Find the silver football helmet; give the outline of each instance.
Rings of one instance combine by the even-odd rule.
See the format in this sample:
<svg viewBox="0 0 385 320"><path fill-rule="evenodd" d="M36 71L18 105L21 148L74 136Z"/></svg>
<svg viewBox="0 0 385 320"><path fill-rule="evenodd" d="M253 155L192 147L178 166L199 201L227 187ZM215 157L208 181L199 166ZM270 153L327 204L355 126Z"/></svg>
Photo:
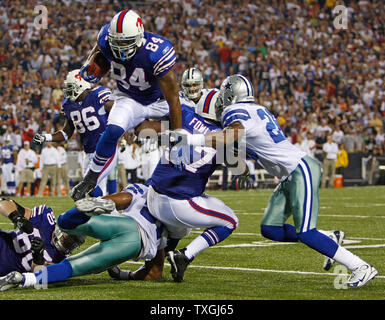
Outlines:
<svg viewBox="0 0 385 320"><path fill-rule="evenodd" d="M222 82L217 100L215 106L217 118L220 119L224 108L230 105L241 102L254 102L254 89L252 83L246 78L240 74L236 74L228 77Z"/></svg>
<svg viewBox="0 0 385 320"><path fill-rule="evenodd" d="M85 241L85 236L79 235L71 235L62 231L56 224L53 237L53 243L55 247L58 251L64 255L69 255L73 251L80 247Z"/></svg>
<svg viewBox="0 0 385 320"><path fill-rule="evenodd" d="M193 67L188 69L183 72L181 86L184 93L188 99L193 100L199 98L202 90L203 88L203 77L201 71L198 69Z"/></svg>

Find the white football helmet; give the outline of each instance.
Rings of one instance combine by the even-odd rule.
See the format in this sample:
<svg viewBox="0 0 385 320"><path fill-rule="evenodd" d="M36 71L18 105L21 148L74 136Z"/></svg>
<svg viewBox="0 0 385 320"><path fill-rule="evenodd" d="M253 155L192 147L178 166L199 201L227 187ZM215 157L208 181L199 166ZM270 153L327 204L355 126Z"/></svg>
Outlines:
<svg viewBox="0 0 385 320"><path fill-rule="evenodd" d="M215 106L217 118L220 119L224 108L230 105L241 102L254 102L254 89L252 83L246 78L240 74L236 74L228 77L222 82L217 100Z"/></svg>
<svg viewBox="0 0 385 320"><path fill-rule="evenodd" d="M135 12L131 10L124 10L115 15L111 21L110 26L108 30L108 41L114 57L123 61L128 60L134 56L138 48L142 45L144 37L144 29L142 20L139 15Z"/></svg>
<svg viewBox="0 0 385 320"><path fill-rule="evenodd" d="M186 70L185 70L182 76L181 86L184 93L188 99L193 100L200 97L201 92L203 88L203 78L202 74L200 70L196 68L190 68Z"/></svg>
<svg viewBox="0 0 385 320"><path fill-rule="evenodd" d="M63 91L64 97L69 99L72 101L76 101L76 100L86 89L90 89L92 85L88 82L83 79L80 74L80 69L76 69L71 71L67 74L66 80L65 78L63 85L64 86Z"/></svg>
<svg viewBox="0 0 385 320"><path fill-rule="evenodd" d="M202 116L203 118L216 121L220 121L220 118L217 118L216 111L216 102L217 98L219 95L219 91L216 89L212 90L210 90L205 98L206 99L201 99L198 103L196 107L196 113Z"/></svg>

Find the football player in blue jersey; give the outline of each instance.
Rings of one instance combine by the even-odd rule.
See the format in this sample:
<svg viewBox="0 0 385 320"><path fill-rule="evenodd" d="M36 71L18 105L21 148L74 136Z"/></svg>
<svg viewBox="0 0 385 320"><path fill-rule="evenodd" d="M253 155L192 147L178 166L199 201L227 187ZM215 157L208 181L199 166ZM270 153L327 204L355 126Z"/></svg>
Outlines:
<svg viewBox="0 0 385 320"><path fill-rule="evenodd" d="M147 186L139 184L129 185L120 192L100 198L85 198L76 202L76 206L58 217L58 224L63 231L74 236L89 236L101 240L80 253L64 259L59 263L50 265L37 272L13 271L0 279L0 292L16 287L27 287L46 284L65 280L72 277L102 272L108 268L121 263L129 259L151 259L152 263L157 262L160 268L153 268L147 263L151 270L142 269L130 276L136 279L152 278L157 280L162 274L164 256L163 249L166 243L167 231L160 222L153 217L148 210L146 204ZM78 220L68 219L72 215L76 216ZM122 215L116 210L123 210Z"/></svg>
<svg viewBox="0 0 385 320"><path fill-rule="evenodd" d="M175 148L165 151L151 177L146 183L149 187L147 199L147 205L151 214L168 228L169 240L167 258L171 265L171 273L174 281L179 282L183 280L185 270L195 256L204 250L224 240L237 228L238 219L234 212L219 199L203 194L209 178L217 167L217 153L215 149L208 147L191 148L184 146L179 149ZM214 123L216 119L213 99L211 107L212 112L198 114L190 107L182 104L182 130L187 134L212 132L221 129ZM192 228L205 228L204 232L183 249L179 250L174 250L179 240L190 232ZM153 121L145 121L135 130L139 132L144 129L152 128L157 132L161 132L162 123ZM208 118L214 121L208 122Z"/></svg>
<svg viewBox="0 0 385 320"><path fill-rule="evenodd" d="M342 264L352 272L345 286L362 286L379 274L375 268L343 247L340 242L341 232L322 232L316 229L318 219L319 201L318 189L320 184L321 170L318 162L309 157L286 139L275 118L264 106L258 105L254 102L254 88L248 79L241 75L232 75L223 81L215 107L218 120L220 117L223 130L206 134L199 134L192 137L177 131L173 138L192 146L200 146L211 145L217 147L225 145L231 145L237 138L245 141L247 154L259 163L272 175L278 177L281 181L270 198L261 226L261 234L269 239L277 241L301 242L331 259ZM294 226L284 222L293 215Z"/></svg>
<svg viewBox="0 0 385 320"><path fill-rule="evenodd" d="M31 209L22 206L13 200L0 198L0 214L10 219L18 231L6 231L0 230L0 276L4 276L10 272L14 271L23 272L30 272L41 266L60 262L84 242L84 237L73 236L61 231L57 226L55 217L50 207L46 205L39 205Z"/></svg>
<svg viewBox="0 0 385 320"><path fill-rule="evenodd" d="M94 88L80 76L79 69L76 69L69 72L63 84L64 99L62 103L61 112L66 116L66 122L63 129L51 134L36 134L33 139L36 144L40 145L47 141L60 142L68 140L73 134L75 130L79 135L85 154L83 165L83 176L85 176L91 164L92 158L95 152L97 143L99 139L105 130L107 125L108 114L112 108L113 102L110 98L111 92L107 87L99 86ZM117 160L117 145L112 158L104 165L103 169L99 174L97 182L98 187L93 191L92 196L100 196L106 193L106 187L107 177L110 171L115 167Z"/></svg>
<svg viewBox="0 0 385 320"><path fill-rule="evenodd" d="M17 148L14 146L12 144L11 136L7 133L4 138L4 144L1 148L1 152L0 156L2 163L1 169L2 171L2 178L4 179L7 190L7 192L2 193L7 196L14 196L16 191L15 172L15 167L17 156Z"/></svg>
<svg viewBox="0 0 385 320"><path fill-rule="evenodd" d="M178 94L178 87L173 69L176 60L176 56L174 48L170 41L154 33L144 32L142 20L138 14L131 10L123 10L114 16L110 23L102 27L97 37L97 42L81 70L81 75L86 81L95 82L101 80L92 71L96 57L104 59L104 64L110 64L111 76L116 80L117 88L113 95L114 105L110 113L106 130L98 142L96 152L92 162L91 168L83 181L73 188L71 195L74 200L82 198L94 188L99 173L114 154L114 147L124 132L137 126L146 119L159 119L169 115L171 128L176 129L181 127L181 109Z"/></svg>

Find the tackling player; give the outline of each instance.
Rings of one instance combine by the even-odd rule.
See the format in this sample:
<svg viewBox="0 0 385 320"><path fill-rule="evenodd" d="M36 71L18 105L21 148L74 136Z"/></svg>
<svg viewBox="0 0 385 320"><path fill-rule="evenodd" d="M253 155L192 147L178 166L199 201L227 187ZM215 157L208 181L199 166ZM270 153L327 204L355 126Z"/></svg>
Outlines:
<svg viewBox="0 0 385 320"><path fill-rule="evenodd" d="M289 142L280 128L276 120L264 106L254 104L254 90L252 85L243 75L232 75L223 81L216 104L216 114L221 120L223 131L205 134L195 135L195 137L183 136L181 132L174 133L183 141L190 145L201 146L207 145L220 146L232 144L234 140L240 138L245 141L247 154L258 162L272 175L278 177L281 181L270 198L261 226L261 234L269 239L283 242L287 241L294 242L300 241L315 250L347 267L352 273L345 285L350 286L362 286L375 277L378 273L376 269L323 233L316 229L319 207L319 197L318 192L321 176L321 170L318 162L307 155ZM284 223L292 214L294 219L294 226Z"/></svg>
<svg viewBox="0 0 385 320"><path fill-rule="evenodd" d="M51 208L46 205L40 205L32 208L32 209L21 206L13 200L0 198L0 213L11 220L19 231L7 231L0 230L0 276L4 276L12 271L25 272L29 272L40 266L60 262L74 250L80 246L84 241L84 237L73 236L61 231L56 224L56 220Z"/></svg>
<svg viewBox="0 0 385 320"><path fill-rule="evenodd" d="M125 131L134 128L146 119L159 119L169 114L171 127L176 129L181 127L181 110L177 85L173 69L176 59L175 51L170 41L158 35L144 31L142 20L138 14L131 10L124 10L115 15L109 24L102 27L97 38L97 42L81 70L82 77L87 81L96 82L101 79L92 74L96 60L104 60L104 64L111 64L111 76L117 81L117 89L113 96L114 106L109 116L107 129L98 142L96 151L90 170L81 182L73 188L71 195L74 200L81 199L94 188L98 176L106 162L112 157L115 151L114 147Z"/></svg>
<svg viewBox="0 0 385 320"><path fill-rule="evenodd" d="M174 281L179 282L183 280L185 270L197 254L227 238L237 228L238 219L234 212L220 200L214 197L203 194L209 178L217 166L216 150L208 147L190 148L185 146L179 149L173 148L164 152L151 178L146 182L149 186L147 205L151 214L168 228L169 240L167 258L171 265L171 273ZM188 134L220 130L219 126L205 120L204 116L197 113L191 108L182 104L182 130ZM174 250L179 240L190 232L192 228L205 228L204 232L183 249L179 250ZM139 131L151 127L161 133L161 122L145 121L135 131ZM214 102L212 100L211 117L215 117Z"/></svg>
<svg viewBox="0 0 385 320"><path fill-rule="evenodd" d="M159 264L163 267L162 252L167 234L166 229L149 212L145 204L148 187L140 184L135 184L128 186L119 193L99 198L88 198L77 201L76 206L65 213L58 218L58 223L63 231L70 233L71 235L88 236L101 240L80 253L67 258L58 264L50 265L36 273L15 271L0 279L0 290L4 291L18 286L27 287L66 280L72 277L102 272L108 268L121 263L130 259L151 259L155 257L161 260ZM74 214L78 217L83 217L83 221L79 221L74 225L72 220L67 220L67 217ZM121 215L117 210L124 210Z"/></svg>
<svg viewBox="0 0 385 320"><path fill-rule="evenodd" d="M85 176L90 167L92 159L96 149L97 142L102 134L106 130L108 114L112 108L113 102L110 98L111 91L106 87L100 86L95 88L91 88L91 84L82 79L79 72L81 70L77 69L69 72L64 82L64 100L62 104L61 112L65 114L66 118L66 122L63 129L58 131L53 134L36 134L33 139L34 143L41 145L46 141L60 142L68 140L76 130L79 135L85 153L85 157L83 161L83 176ZM93 191L92 196L100 196L105 194L107 178L110 171L115 167L117 160L117 145L115 145L114 154L110 161L106 163L98 177L97 183L98 187Z"/></svg>

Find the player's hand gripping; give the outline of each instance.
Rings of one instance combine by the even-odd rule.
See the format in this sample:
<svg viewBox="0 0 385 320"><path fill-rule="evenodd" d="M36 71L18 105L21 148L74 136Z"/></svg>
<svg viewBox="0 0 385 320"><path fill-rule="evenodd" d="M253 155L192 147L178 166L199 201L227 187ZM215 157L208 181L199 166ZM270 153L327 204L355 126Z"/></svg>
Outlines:
<svg viewBox="0 0 385 320"><path fill-rule="evenodd" d="M32 141L36 144L38 145L42 145L46 140L46 139L45 135L44 135L37 133L38 134L34 134L36 135L34 136Z"/></svg>
<svg viewBox="0 0 385 320"><path fill-rule="evenodd" d="M36 265L44 265L45 261L44 258L44 243L42 239L38 237L34 237L31 241L31 249L32 253L33 261Z"/></svg>

